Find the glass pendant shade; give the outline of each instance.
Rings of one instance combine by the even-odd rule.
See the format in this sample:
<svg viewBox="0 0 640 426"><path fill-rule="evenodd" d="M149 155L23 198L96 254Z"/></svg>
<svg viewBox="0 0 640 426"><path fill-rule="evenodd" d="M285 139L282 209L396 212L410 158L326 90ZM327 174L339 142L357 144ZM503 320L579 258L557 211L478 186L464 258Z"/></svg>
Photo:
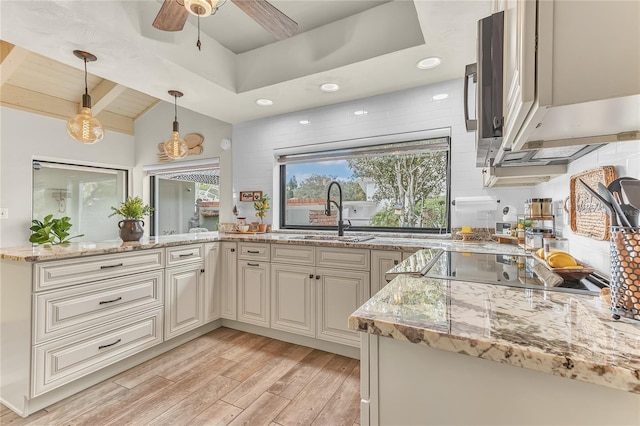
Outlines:
<svg viewBox="0 0 640 426"><path fill-rule="evenodd" d="M173 131L172 137L167 140L164 145L164 149L167 156L172 159L177 159L184 158L187 154L188 148L187 144L184 140L179 137L179 131Z"/></svg>
<svg viewBox="0 0 640 426"><path fill-rule="evenodd" d="M66 125L69 135L77 141L86 144L92 144L101 141L104 135L104 128L100 121L91 115L91 108L83 107L80 113L70 118Z"/></svg>

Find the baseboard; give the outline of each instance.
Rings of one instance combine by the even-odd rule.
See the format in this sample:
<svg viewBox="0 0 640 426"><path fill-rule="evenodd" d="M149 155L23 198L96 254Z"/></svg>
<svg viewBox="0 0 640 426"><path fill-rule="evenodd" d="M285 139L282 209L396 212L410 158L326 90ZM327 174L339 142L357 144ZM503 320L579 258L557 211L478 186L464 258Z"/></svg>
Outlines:
<svg viewBox="0 0 640 426"><path fill-rule="evenodd" d="M282 331L241 322L233 320L222 319L222 326L271 338L299 345L313 348L355 359L360 359L360 348L322 340L310 337L298 335Z"/></svg>

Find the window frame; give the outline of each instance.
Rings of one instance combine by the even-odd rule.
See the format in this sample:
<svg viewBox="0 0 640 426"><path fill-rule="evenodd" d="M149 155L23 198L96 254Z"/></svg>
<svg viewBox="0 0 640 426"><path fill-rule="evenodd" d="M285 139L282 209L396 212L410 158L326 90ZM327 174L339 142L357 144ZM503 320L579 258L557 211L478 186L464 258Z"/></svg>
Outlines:
<svg viewBox="0 0 640 426"><path fill-rule="evenodd" d="M441 235L451 233L451 135L445 136L434 136L418 139L423 140L446 138L448 148L446 151L446 183L445 197L446 213L446 226L442 228L395 227L357 226L350 226L347 231L392 233ZM287 214L286 207L287 200L286 196L287 190L286 162L277 157L278 166L279 198L279 229L288 230L329 231L338 231L338 226L288 225L285 223ZM342 145L342 149L358 149L380 145L396 144L406 143L416 141L414 137L408 137L405 139L398 139L397 136L393 142L388 141L370 145L355 144L348 146ZM311 155L316 154L320 156L324 153L336 150L325 146L325 149L311 150L305 152L297 151L295 155Z"/></svg>

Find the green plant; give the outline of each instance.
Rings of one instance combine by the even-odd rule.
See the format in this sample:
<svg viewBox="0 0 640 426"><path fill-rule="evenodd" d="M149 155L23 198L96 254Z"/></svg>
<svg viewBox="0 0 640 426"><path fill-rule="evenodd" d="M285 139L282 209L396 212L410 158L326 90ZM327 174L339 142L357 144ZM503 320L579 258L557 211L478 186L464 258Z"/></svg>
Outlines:
<svg viewBox="0 0 640 426"><path fill-rule="evenodd" d="M265 195L258 199L254 201L254 208L256 211L255 216L260 218L261 223L263 222L263 218L266 217L269 207L269 203L270 199L269 195L265 194Z"/></svg>
<svg viewBox="0 0 640 426"><path fill-rule="evenodd" d="M55 220L52 215L48 215L41 221L34 219L30 228L33 233L29 239L30 242L38 244L63 244L68 243L71 239L85 236L82 234L67 238L70 235L68 231L73 226L70 222L70 217L66 216Z"/></svg>
<svg viewBox="0 0 640 426"><path fill-rule="evenodd" d="M111 207L114 212L108 216L121 215L124 219L133 220L140 220L154 211L154 208L148 205L145 205L140 197L128 197L125 201L121 203L119 208Z"/></svg>

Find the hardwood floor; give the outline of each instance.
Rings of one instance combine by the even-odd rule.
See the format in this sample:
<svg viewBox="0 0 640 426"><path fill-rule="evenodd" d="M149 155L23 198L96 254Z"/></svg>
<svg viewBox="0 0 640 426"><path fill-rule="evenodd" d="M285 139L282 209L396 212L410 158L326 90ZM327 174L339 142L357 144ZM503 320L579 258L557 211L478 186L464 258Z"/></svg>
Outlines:
<svg viewBox="0 0 640 426"><path fill-rule="evenodd" d="M314 349L222 327L55 404L24 419L1 405L0 425L119 425L251 425L285 426L292 425L356 425L360 422L359 361Z"/></svg>

